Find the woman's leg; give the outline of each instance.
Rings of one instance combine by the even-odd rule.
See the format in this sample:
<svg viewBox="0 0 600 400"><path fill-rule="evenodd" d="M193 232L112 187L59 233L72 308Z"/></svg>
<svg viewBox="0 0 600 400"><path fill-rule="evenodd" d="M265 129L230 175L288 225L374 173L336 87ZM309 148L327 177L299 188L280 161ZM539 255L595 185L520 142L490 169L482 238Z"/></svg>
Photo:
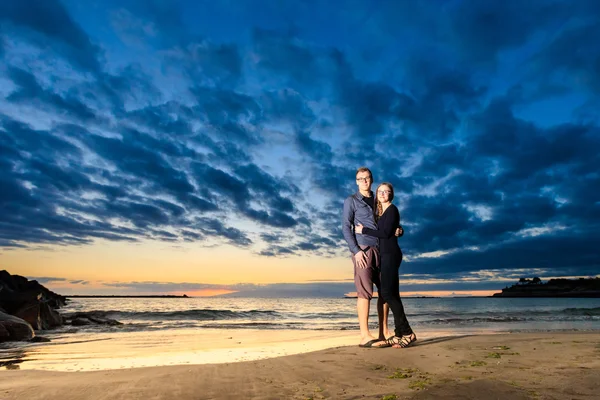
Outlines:
<svg viewBox="0 0 600 400"><path fill-rule="evenodd" d="M382 296L391 309L394 316L395 330L395 336L402 336L411 335L413 332L407 320L399 293L398 271L402 258L402 253L398 254L382 254L381 259L381 276Z"/></svg>

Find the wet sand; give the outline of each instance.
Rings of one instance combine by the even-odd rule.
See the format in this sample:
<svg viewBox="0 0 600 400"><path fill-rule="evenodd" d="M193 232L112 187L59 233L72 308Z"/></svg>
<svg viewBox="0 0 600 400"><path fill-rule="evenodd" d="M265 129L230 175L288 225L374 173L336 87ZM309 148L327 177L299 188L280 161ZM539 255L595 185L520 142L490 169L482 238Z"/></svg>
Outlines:
<svg viewBox="0 0 600 400"><path fill-rule="evenodd" d="M354 344L356 333L326 338L304 338L306 343L325 341L327 349L260 360L198 365L181 365L116 369L96 371L66 372L31 370L0 371L0 399L184 399L304 399L412 399L438 398L451 399L497 398L502 399L596 399L600 390L600 333L528 333L422 338L409 349L361 349ZM268 352L270 347L281 345L279 333L272 333L277 340L263 348ZM287 343L291 349L302 343L293 341ZM120 360L116 352L112 361L117 364ZM254 340L264 345L264 337Z"/></svg>

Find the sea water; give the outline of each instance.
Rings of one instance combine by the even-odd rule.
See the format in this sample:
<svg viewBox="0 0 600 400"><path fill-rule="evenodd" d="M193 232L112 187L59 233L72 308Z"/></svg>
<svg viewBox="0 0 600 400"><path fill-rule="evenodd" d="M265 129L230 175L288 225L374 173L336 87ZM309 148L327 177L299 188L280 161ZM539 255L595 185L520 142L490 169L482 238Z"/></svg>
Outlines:
<svg viewBox="0 0 600 400"><path fill-rule="evenodd" d="M97 325L78 327L80 331L130 331L176 329L188 328L243 329L357 330L356 299L346 298L282 298L278 299L242 298L215 298L80 298L71 300L61 312L100 311L107 317L121 321L123 325L111 326ZM600 330L600 299L534 298L496 298L464 297L460 298L404 298L403 302L408 320L414 330L431 330L456 331L462 333L486 331L501 332L509 331L562 330ZM370 325L375 328L377 324L375 298L371 305ZM393 327L393 316L390 311L390 327ZM73 327L64 327L69 330L73 332Z"/></svg>

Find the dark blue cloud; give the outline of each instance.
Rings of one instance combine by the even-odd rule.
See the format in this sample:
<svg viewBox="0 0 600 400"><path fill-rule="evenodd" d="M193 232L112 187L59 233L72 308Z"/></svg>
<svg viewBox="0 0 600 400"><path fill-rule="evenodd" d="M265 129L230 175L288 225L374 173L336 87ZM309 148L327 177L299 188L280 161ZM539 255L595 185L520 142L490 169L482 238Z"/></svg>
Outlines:
<svg viewBox="0 0 600 400"><path fill-rule="evenodd" d="M522 46L535 33L540 31L547 32L558 28L570 17L568 2L522 2L515 0L511 0L500 3L482 2L474 0L464 0L456 3L451 12L452 33L455 38L454 44L462 50L462 56L470 61L481 62L492 62L500 51L507 49Z"/></svg>
<svg viewBox="0 0 600 400"><path fill-rule="evenodd" d="M84 122L88 122L97 118L94 111L77 99L72 97L64 98L50 91L43 89L37 81L34 75L21 69L9 67L8 75L12 80L20 89L7 97L8 102L35 104L35 101L39 101L44 106L48 106L53 108L60 113L66 113Z"/></svg>
<svg viewBox="0 0 600 400"><path fill-rule="evenodd" d="M222 222L216 219L211 219L203 218L198 220L196 226L193 227L203 232L206 235L214 235L223 238L228 239L230 243L242 247L246 247L252 243L252 240L243 232L239 229L223 225Z"/></svg>
<svg viewBox="0 0 600 400"><path fill-rule="evenodd" d="M0 32L16 35L43 48L51 48L59 54L73 62L79 67L92 72L99 72L101 68L99 62L100 52L99 47L92 43L89 37L73 19L67 10L59 0L24 0L22 1L9 1L0 3L0 20L2 24Z"/></svg>

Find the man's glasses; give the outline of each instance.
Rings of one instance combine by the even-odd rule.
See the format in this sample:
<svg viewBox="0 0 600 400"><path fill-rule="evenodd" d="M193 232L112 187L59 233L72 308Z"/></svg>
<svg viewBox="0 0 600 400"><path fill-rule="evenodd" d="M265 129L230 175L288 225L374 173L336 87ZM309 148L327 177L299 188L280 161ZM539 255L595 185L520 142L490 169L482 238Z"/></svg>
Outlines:
<svg viewBox="0 0 600 400"><path fill-rule="evenodd" d="M365 178L356 178L356 181L359 182L368 182L372 179L369 177Z"/></svg>

